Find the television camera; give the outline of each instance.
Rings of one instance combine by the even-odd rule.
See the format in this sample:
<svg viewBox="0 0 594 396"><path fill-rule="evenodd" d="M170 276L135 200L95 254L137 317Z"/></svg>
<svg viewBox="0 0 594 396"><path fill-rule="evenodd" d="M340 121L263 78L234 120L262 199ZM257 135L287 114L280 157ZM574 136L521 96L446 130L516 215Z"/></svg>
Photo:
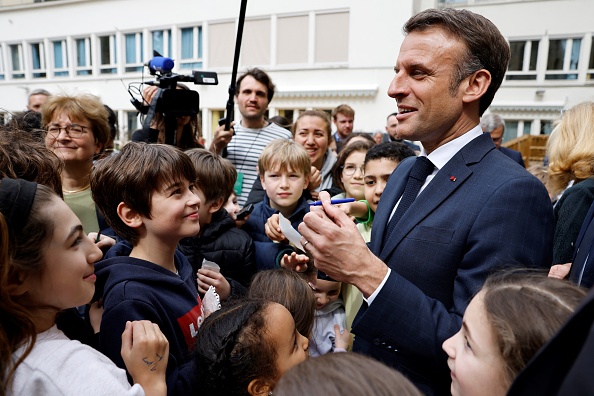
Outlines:
<svg viewBox="0 0 594 396"><path fill-rule="evenodd" d="M133 96L131 102L140 113L147 115L143 123L143 128L148 129L155 114L163 114L165 122L165 144L177 145L176 139L177 117L197 115L199 111L199 95L197 91L176 89L178 82L191 82L196 85L218 85L218 77L216 72L198 71L193 70L191 75L184 75L173 73L174 63L173 59L162 56L155 51L152 59L144 65L148 67L150 75L155 76L156 80L147 82L145 84L159 87L150 104L144 104Z"/></svg>

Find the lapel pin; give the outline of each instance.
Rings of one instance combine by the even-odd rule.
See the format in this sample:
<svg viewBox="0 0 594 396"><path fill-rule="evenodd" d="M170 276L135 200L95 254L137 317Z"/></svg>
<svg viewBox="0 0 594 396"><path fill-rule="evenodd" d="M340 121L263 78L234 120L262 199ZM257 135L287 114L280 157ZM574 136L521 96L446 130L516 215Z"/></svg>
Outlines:
<svg viewBox="0 0 594 396"><path fill-rule="evenodd" d="M456 177L452 175L451 177L450 175L450 179L453 183L454 182L456 181Z"/></svg>

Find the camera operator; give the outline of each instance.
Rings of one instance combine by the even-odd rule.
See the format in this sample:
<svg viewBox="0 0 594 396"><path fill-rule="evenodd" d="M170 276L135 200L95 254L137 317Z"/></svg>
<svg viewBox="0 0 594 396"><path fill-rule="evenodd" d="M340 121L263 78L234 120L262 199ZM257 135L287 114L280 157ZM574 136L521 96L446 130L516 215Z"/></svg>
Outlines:
<svg viewBox="0 0 594 396"><path fill-rule="evenodd" d="M176 146L182 150L186 150L194 148L205 148L200 142L201 136L201 128L198 114L175 117L177 118L176 132ZM139 129L133 132L132 137L132 141L138 142L155 143L165 143L166 133L165 118L162 113L157 112L152 120L148 129ZM151 104L155 95L158 90L158 86L148 86L144 91L144 99L147 104ZM177 82L176 89L181 90L191 90L185 85Z"/></svg>

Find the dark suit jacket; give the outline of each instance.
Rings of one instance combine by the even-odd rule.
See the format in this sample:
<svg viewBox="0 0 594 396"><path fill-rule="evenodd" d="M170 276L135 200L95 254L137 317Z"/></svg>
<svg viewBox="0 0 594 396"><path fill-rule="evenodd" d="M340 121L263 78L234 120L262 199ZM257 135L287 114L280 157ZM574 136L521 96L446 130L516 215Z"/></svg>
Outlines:
<svg viewBox="0 0 594 396"><path fill-rule="evenodd" d="M496 149L489 134L484 134L466 145L441 169L408 209L388 240L384 240L384 233L391 211L403 192L414 158L404 160L392 174L381 198L374 221L370 249L392 269L390 276L372 304L367 308L365 303L354 320L353 331L356 336L354 350L373 356L402 371L423 391L429 394L449 394L450 380L446 354L441 347L443 342L460 329L462 316L471 298L479 290L488 274L498 267L511 266L549 267L551 262L553 229L553 209L546 190L541 182Z"/></svg>
<svg viewBox="0 0 594 396"><path fill-rule="evenodd" d="M586 215L575 243L575 253L573 257L571 270L568 278L579 285L590 289L594 284L594 202L590 207Z"/></svg>
<svg viewBox="0 0 594 396"><path fill-rule="evenodd" d="M504 147L500 147L499 150L506 155L515 161L523 167L525 167L524 160L523 162L522 154L518 151Z"/></svg>
<svg viewBox="0 0 594 396"><path fill-rule="evenodd" d="M508 392L508 396L531 395L548 396L558 395L571 396L592 395L594 388L594 377L591 372L594 365L594 290L591 290L588 296L564 326L557 333L533 358L522 372L517 377Z"/></svg>

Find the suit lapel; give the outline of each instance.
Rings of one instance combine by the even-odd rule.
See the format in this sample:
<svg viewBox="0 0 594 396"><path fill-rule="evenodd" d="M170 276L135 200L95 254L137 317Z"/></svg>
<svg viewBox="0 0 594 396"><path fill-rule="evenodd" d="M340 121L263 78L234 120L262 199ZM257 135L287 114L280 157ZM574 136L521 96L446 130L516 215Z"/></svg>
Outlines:
<svg viewBox="0 0 594 396"><path fill-rule="evenodd" d="M374 251L380 251L379 258L385 261L407 234L438 207L472 175L472 171L468 165L478 162L488 152L495 148L487 133L470 142L448 161L444 167L440 169L433 179L421 193L409 208L392 233L389 240L383 242L385 226L385 221L381 234L380 248ZM397 197L389 206L393 207L403 192L404 186ZM380 204L384 197L382 196Z"/></svg>

